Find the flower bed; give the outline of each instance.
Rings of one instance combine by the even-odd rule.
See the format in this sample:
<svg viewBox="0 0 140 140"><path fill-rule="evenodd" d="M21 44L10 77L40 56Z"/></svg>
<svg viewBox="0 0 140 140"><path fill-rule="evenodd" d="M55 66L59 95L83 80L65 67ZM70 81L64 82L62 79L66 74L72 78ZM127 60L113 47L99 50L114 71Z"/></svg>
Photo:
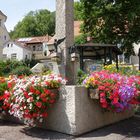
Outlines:
<svg viewBox="0 0 140 140"><path fill-rule="evenodd" d="M98 72L95 72L93 73L84 80L83 83L87 88L98 89L99 93L99 100L101 107L107 110L115 112L121 112L126 110L131 109L132 104L139 104L140 102L137 100L139 96L139 84L140 78L135 76L131 76L129 77L114 73L110 73L107 71L102 71Z"/></svg>
<svg viewBox="0 0 140 140"><path fill-rule="evenodd" d="M14 77L7 81L8 88L9 89L5 91L3 96L4 102L2 107L10 113L10 115L12 115L24 121L24 123L29 125L32 126L40 125L43 121L48 115L48 111L56 101L59 95L59 90L60 86L66 84L66 80L63 79L59 76L51 74L52 75L38 76L33 76L29 77L21 78Z"/></svg>

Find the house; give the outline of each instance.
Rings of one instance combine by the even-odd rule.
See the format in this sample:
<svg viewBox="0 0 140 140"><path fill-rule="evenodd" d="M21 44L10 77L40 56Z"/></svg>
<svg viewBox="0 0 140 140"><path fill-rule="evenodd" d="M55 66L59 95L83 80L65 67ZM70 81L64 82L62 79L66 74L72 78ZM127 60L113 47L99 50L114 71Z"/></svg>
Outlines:
<svg viewBox="0 0 140 140"><path fill-rule="evenodd" d="M47 59L46 58L46 57L43 53L43 47L46 46L47 42L52 38L50 36L46 35L47 36L32 37L24 38L20 38L15 41L25 46L30 50L31 50L32 54L31 58L37 60Z"/></svg>
<svg viewBox="0 0 140 140"><path fill-rule="evenodd" d="M29 48L18 42L10 41L9 41L6 43L5 44L3 48L3 57L4 61L6 59L19 60L17 61L29 59L31 60L32 56L32 52Z"/></svg>
<svg viewBox="0 0 140 140"><path fill-rule="evenodd" d="M5 14L4 15L0 9L0 59L2 59L2 52L3 46L6 42L10 40L10 37L7 30L5 26L5 23L7 19L7 16Z"/></svg>

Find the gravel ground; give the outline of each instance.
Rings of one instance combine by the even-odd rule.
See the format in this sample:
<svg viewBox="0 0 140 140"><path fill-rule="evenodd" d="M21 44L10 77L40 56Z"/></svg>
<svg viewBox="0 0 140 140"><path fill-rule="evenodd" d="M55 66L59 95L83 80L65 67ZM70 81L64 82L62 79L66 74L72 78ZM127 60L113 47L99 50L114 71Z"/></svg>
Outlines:
<svg viewBox="0 0 140 140"><path fill-rule="evenodd" d="M0 140L40 140L55 139L53 140L62 139L67 139L86 140L140 140L140 116L136 116L131 118L120 122L115 124L111 125L105 127L77 137L72 136L56 132L38 128L31 128L25 125L17 124L10 122L0 120Z"/></svg>

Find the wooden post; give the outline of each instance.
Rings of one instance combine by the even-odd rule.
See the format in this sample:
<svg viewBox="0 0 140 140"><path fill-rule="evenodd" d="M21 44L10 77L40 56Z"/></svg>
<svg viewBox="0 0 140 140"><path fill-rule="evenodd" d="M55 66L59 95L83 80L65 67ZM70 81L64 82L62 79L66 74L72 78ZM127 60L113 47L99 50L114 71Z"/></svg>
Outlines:
<svg viewBox="0 0 140 140"><path fill-rule="evenodd" d="M104 49L104 65L106 65L106 56L107 58L106 51L106 46Z"/></svg>
<svg viewBox="0 0 140 140"><path fill-rule="evenodd" d="M110 64L112 64L112 49L113 48L109 47L109 52Z"/></svg>
<svg viewBox="0 0 140 140"><path fill-rule="evenodd" d="M117 72L119 70L118 63L118 55L116 54L115 53L116 57L116 64Z"/></svg>

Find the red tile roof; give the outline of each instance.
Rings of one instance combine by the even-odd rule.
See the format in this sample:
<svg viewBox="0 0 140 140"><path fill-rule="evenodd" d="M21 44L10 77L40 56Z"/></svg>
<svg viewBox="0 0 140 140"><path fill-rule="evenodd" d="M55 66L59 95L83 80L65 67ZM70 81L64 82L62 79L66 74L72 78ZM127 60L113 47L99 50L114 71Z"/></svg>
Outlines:
<svg viewBox="0 0 140 140"><path fill-rule="evenodd" d="M20 38L16 40L18 42L28 44L40 43L47 42L51 39L51 36L46 35L46 36L30 37L26 38Z"/></svg>

